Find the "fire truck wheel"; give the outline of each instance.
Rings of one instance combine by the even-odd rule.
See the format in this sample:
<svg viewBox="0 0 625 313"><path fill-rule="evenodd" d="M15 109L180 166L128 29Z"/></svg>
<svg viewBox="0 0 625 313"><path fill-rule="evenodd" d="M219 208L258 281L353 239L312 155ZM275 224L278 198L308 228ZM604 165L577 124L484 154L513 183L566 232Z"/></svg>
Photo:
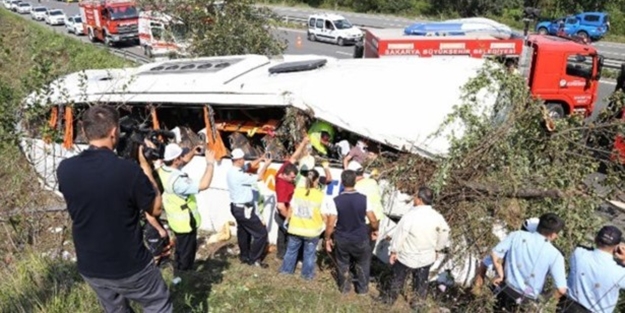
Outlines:
<svg viewBox="0 0 625 313"><path fill-rule="evenodd" d="M541 27L538 29L538 33L542 35L547 35L548 31L545 27Z"/></svg>
<svg viewBox="0 0 625 313"><path fill-rule="evenodd" d="M309 41L316 41L316 37L315 34L309 32L307 36Z"/></svg>
<svg viewBox="0 0 625 313"><path fill-rule="evenodd" d="M88 38L91 42L95 42L96 40L95 35L94 37L93 29L89 29L88 32Z"/></svg>
<svg viewBox="0 0 625 313"><path fill-rule="evenodd" d="M564 117L565 116L564 109L561 104L555 103L549 103L546 105L549 116L553 119L559 119Z"/></svg>

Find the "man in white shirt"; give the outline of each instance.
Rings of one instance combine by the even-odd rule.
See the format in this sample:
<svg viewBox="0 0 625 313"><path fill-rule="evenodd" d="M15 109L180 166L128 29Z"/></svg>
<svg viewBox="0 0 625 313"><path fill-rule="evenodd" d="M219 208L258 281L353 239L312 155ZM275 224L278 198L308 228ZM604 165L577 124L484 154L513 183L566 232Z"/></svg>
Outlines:
<svg viewBox="0 0 625 313"><path fill-rule="evenodd" d="M448 245L450 232L450 228L442 215L431 207L433 200L433 191L426 187L421 187L414 199L414 206L401 219L397 226L390 246L390 262L393 272L393 278L389 292L380 300L391 306L396 300L403 286L408 275L412 273L413 298L410 302L412 308L416 309L424 303L427 296L429 272L431 267L437 259L437 254Z"/></svg>

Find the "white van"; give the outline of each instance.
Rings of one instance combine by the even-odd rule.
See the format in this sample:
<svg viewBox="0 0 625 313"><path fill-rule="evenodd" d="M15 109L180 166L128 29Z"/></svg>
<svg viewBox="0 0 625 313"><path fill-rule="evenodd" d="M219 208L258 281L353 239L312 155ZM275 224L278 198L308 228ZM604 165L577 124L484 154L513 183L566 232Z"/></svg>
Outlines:
<svg viewBox="0 0 625 313"><path fill-rule="evenodd" d="M316 14L310 16L308 19L308 29L307 36L310 41L318 41L334 43L342 46L348 44L354 44L363 37L363 32L358 28L352 25L347 19L342 16L333 14Z"/></svg>

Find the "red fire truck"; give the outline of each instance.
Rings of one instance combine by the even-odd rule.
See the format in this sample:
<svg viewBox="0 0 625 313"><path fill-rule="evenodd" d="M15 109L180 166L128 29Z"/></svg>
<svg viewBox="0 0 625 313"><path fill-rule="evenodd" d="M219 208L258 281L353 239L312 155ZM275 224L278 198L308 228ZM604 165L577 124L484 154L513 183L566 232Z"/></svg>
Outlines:
<svg viewBox="0 0 625 313"><path fill-rule="evenodd" d="M394 56L409 56L430 57L435 56L464 55L472 57L481 57L491 55L513 55L520 56L523 48L523 38L519 37L512 37L509 39L500 39L487 34L479 33L471 34L460 36L438 37L430 36L409 36L403 35L403 29L366 29L364 39L364 58L374 58Z"/></svg>
<svg viewBox="0 0 625 313"><path fill-rule="evenodd" d="M404 35L402 29L365 29L365 35L362 43L358 43L354 51L354 57L374 58L385 57L404 57L408 56L427 57L447 56L472 57L498 56L518 63L520 71L525 77L533 95L544 100L551 116L556 118L575 113L579 113L588 116L592 113L597 96L597 92L603 60L594 47L572 38L537 35L530 35L526 41L523 37L513 35L508 38L500 38L483 33L477 33L458 36L426 36Z"/></svg>
<svg viewBox="0 0 625 313"><path fill-rule="evenodd" d="M119 43L129 43L138 44L139 37L138 32L138 12L135 2L131 0L83 0L79 2L80 12L83 22L83 28L84 32L92 42L100 41L109 46L115 45Z"/></svg>

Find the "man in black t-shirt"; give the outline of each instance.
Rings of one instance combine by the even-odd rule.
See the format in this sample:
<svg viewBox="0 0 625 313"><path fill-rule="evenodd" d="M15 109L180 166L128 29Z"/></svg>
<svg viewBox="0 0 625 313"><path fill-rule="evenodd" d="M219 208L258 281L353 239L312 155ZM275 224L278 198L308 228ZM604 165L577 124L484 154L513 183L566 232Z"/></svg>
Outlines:
<svg viewBox="0 0 625 313"><path fill-rule="evenodd" d="M131 311L128 300L136 301L142 306L145 312L172 312L172 305L169 292L160 272L144 244L140 222L140 216L144 212L158 218L161 211L161 197L153 177L151 166L139 151L140 166L133 162L119 158L113 150L119 140L119 114L112 106L104 105L91 107L83 114L82 121L83 132L89 141L90 147L78 155L62 161L57 170L59 189L63 195L73 223L73 238L77 256L78 271L87 283L93 288L106 312L124 312Z"/></svg>

